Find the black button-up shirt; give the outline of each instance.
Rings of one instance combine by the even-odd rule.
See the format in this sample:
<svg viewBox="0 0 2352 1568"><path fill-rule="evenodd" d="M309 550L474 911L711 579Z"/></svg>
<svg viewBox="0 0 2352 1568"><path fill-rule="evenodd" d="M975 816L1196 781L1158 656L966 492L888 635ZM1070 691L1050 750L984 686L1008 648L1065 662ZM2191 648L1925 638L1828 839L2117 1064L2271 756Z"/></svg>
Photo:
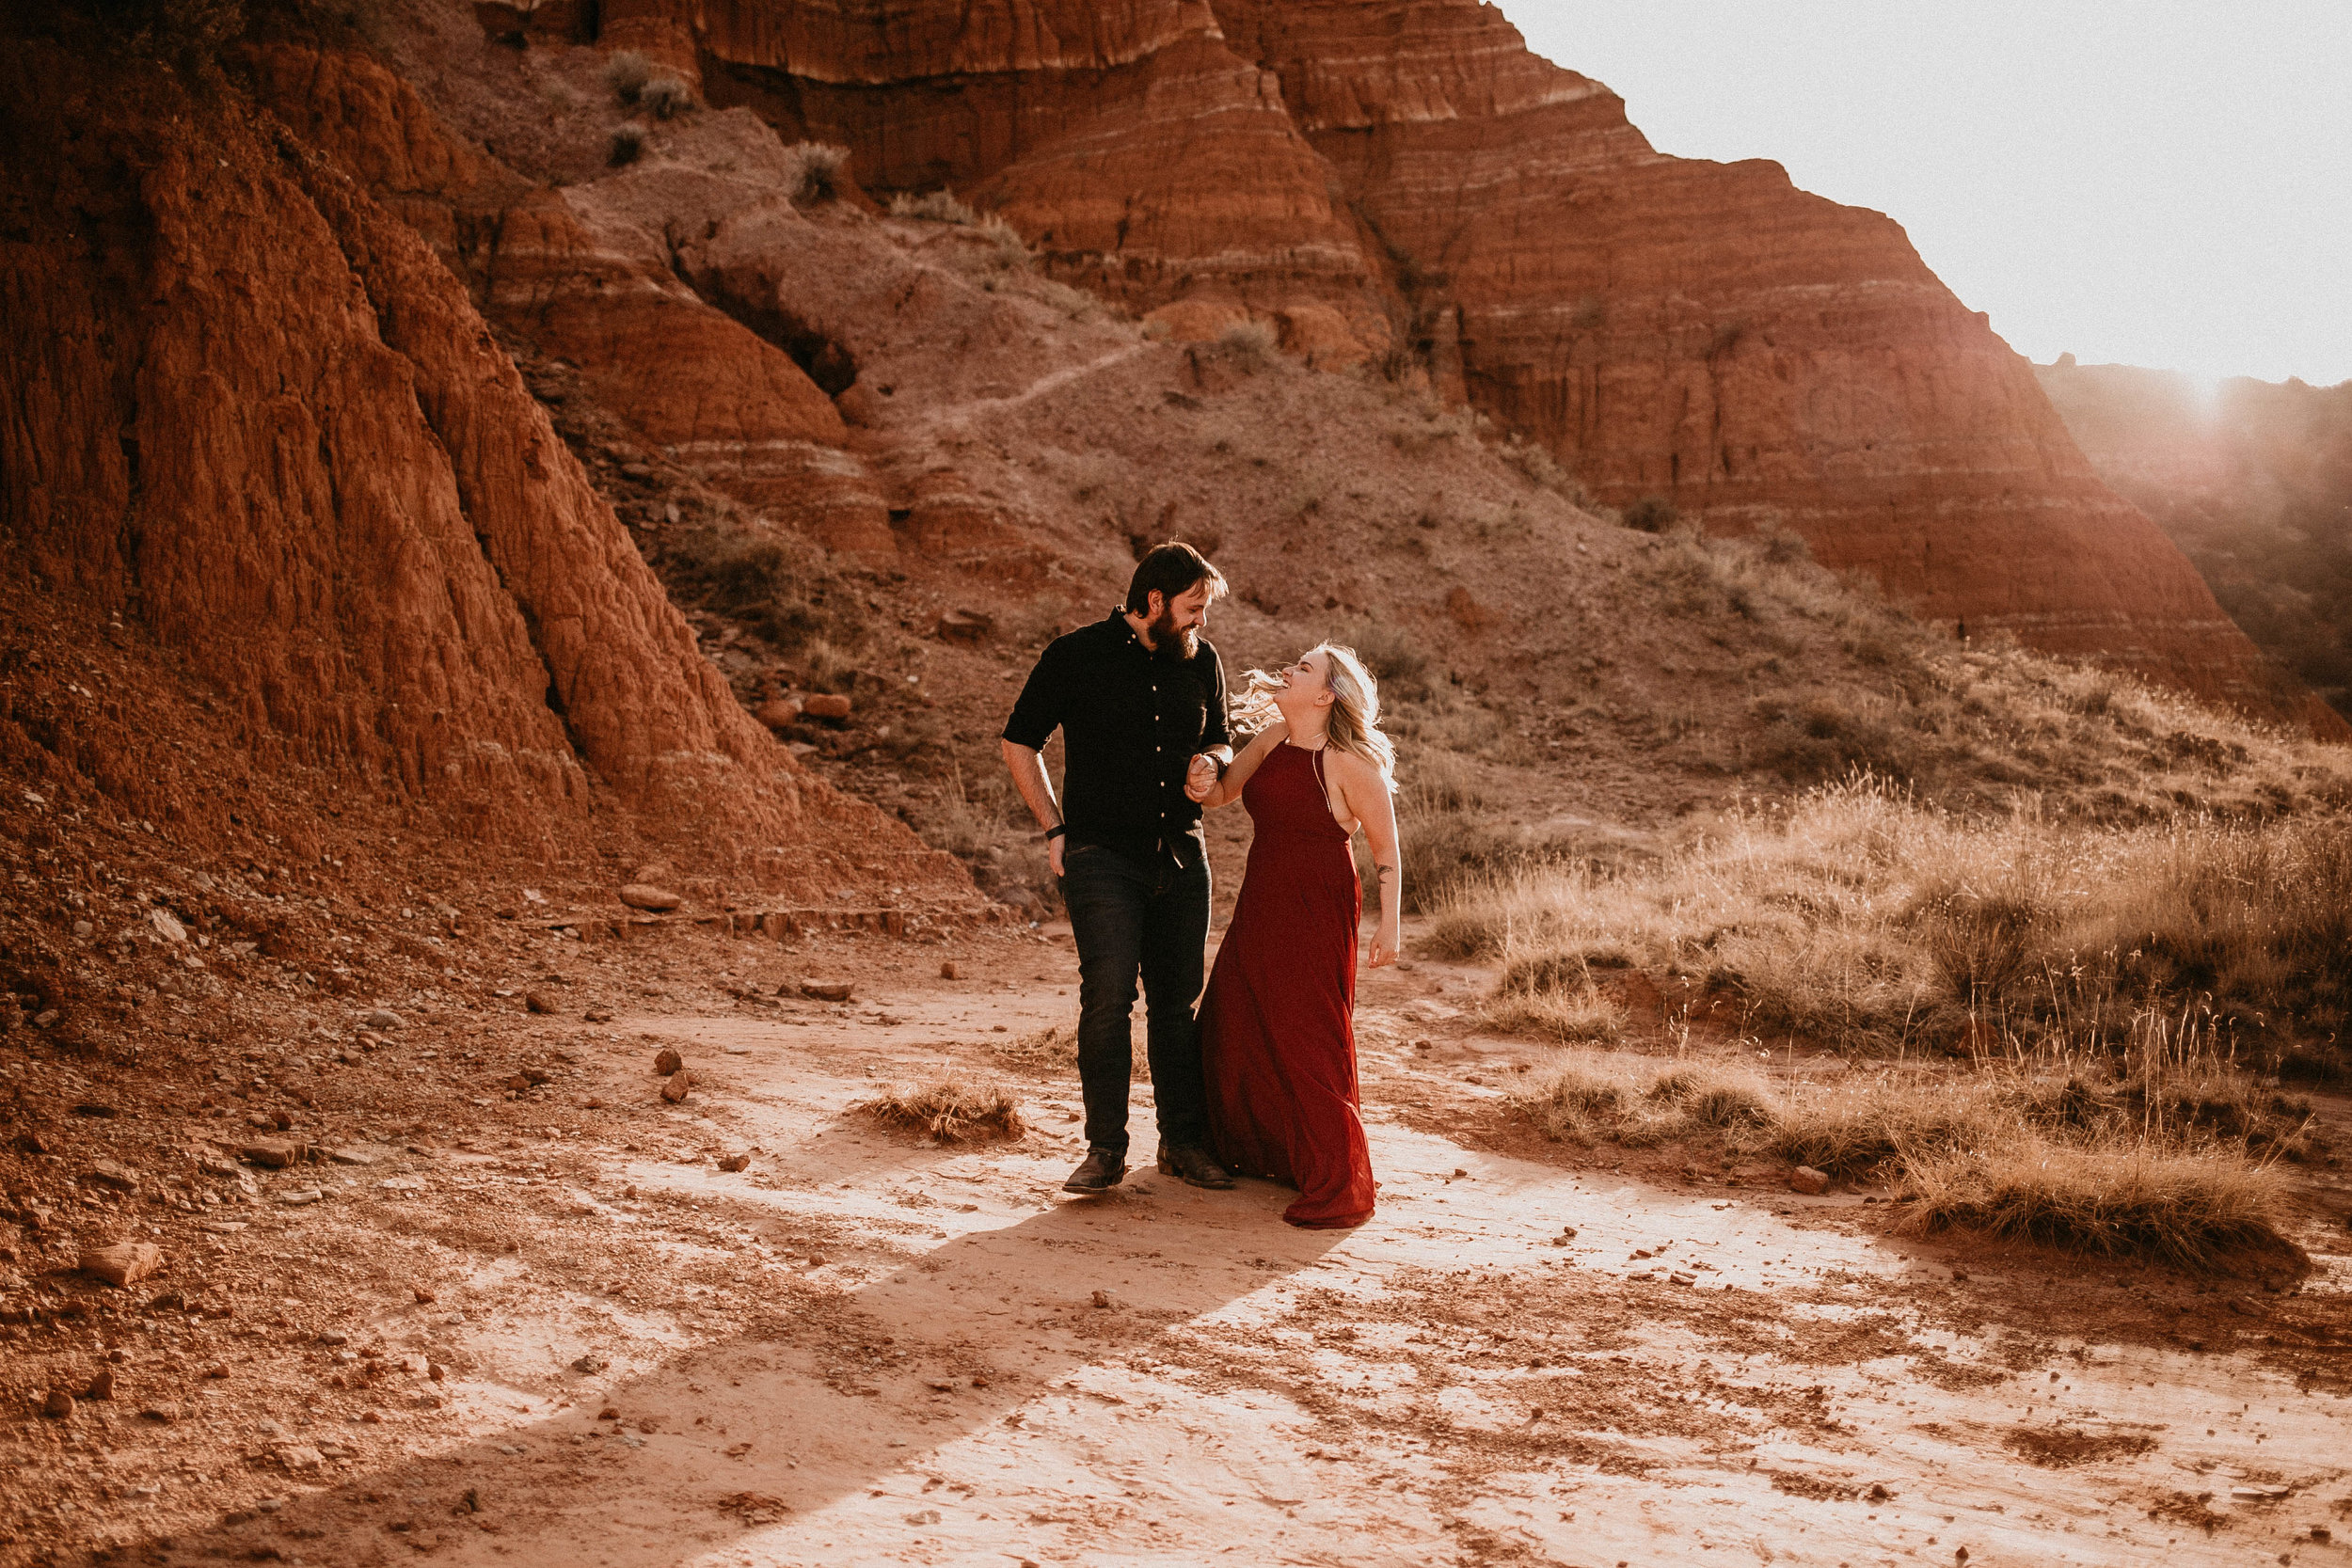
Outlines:
<svg viewBox="0 0 2352 1568"><path fill-rule="evenodd" d="M1199 805L1184 793L1190 758L1205 750L1229 744L1224 674L1217 652L1205 639L1191 658L1154 656L1119 610L1110 616L1053 641L1033 669L1003 731L1003 739L1041 751L1057 726L1064 731L1066 758L1063 803L1069 844L1100 844L1147 857L1168 852L1188 866L1201 852Z"/></svg>

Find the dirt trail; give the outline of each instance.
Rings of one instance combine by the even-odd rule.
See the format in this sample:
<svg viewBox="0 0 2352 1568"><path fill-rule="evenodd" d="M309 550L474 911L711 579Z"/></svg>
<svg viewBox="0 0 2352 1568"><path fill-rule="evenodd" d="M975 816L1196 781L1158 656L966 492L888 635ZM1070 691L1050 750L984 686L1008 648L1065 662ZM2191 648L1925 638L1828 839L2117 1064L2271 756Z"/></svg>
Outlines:
<svg viewBox="0 0 2352 1568"><path fill-rule="evenodd" d="M1717 1184L1670 1191L1624 1174L1491 1151L1416 1127L1492 1119L1488 1078L1526 1048L1470 1036L1440 989L1470 977L1434 964L1367 977L1361 1022L1381 1214L1354 1234L1292 1232L1277 1218L1287 1196L1261 1182L1208 1194L1147 1172L1099 1201L1057 1192L1079 1149L1074 1079L1031 1079L1024 1141L952 1148L880 1131L850 1107L881 1081L974 1066L1073 1009L1066 948L999 935L959 943L965 980L904 979L876 943L793 959L804 973L864 973L870 1001L619 1020L587 1038L551 1020L525 1024L583 1062L566 1094L610 1106L606 1132L513 1139L506 1152L384 1145L357 1174L329 1175L326 1208L262 1209L225 1245L291 1260L376 1256L380 1287L292 1297L244 1363L282 1362L309 1379L211 1425L212 1462L183 1449L175 1470L135 1420L106 1428L111 1501L59 1518L76 1540L324 1563L437 1560L616 1564L1666 1562L1712 1553L1802 1564L2332 1560L2352 1489L2342 1392L2252 1362L2097 1332L2113 1266L1956 1282L1952 1255L1875 1233L1859 1200ZM481 1205L510 1196L532 1206L525 1227L415 1298L405 1286L479 1231ZM648 1059L665 1042L684 1053L696 1085L683 1107L662 1106ZM352 1398L316 1382L358 1350L383 1370ZM725 1172L712 1156L754 1149L748 1170ZM320 1352L315 1319L354 1349ZM2342 1291L2342 1261L2306 1291Z"/></svg>

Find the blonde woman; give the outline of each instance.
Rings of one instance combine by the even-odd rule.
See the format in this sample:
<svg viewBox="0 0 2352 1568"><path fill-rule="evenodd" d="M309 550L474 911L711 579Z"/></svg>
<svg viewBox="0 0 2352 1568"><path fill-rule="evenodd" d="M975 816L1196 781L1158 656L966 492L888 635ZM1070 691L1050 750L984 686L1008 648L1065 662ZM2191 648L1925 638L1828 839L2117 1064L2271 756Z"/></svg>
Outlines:
<svg viewBox="0 0 2352 1568"><path fill-rule="evenodd" d="M1198 796L1206 807L1244 800L1256 829L1241 890L1200 1006L1200 1034L1213 1146L1219 1162L1240 1174L1282 1181L1299 1192L1282 1217L1296 1227L1341 1229L1364 1224L1374 1213L1375 1187L1361 1123L1352 1023L1361 894L1350 846L1359 828L1371 844L1380 898L1379 923L1368 955L1373 968L1395 961L1401 942L1401 862L1392 798L1393 748L1379 730L1376 685L1353 650L1326 642L1274 675L1250 673L1235 717L1259 732L1220 780Z"/></svg>

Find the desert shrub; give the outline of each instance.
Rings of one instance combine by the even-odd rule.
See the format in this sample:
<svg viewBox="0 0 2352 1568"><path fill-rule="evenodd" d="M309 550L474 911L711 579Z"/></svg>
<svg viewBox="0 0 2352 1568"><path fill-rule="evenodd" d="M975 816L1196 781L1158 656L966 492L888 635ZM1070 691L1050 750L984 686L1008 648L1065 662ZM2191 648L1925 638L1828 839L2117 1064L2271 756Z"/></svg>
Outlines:
<svg viewBox="0 0 2352 1568"><path fill-rule="evenodd" d="M999 214L990 214L972 226L976 231L989 242L990 249L985 253L991 264L999 271L1026 271L1034 264L1034 258L1025 241L1012 225Z"/></svg>
<svg viewBox="0 0 2352 1568"><path fill-rule="evenodd" d="M901 192L892 197L888 209L892 216L965 226L977 225L980 219L974 209L955 197L948 188L943 188L918 196Z"/></svg>
<svg viewBox="0 0 2352 1568"><path fill-rule="evenodd" d="M636 51L624 50L614 54L606 62L603 72L605 81L623 103L634 104L651 79L653 66L645 55Z"/></svg>
<svg viewBox="0 0 2352 1568"><path fill-rule="evenodd" d="M848 149L828 144L802 142L787 150L787 194L789 199L798 204L815 205L834 201L842 194L843 173L850 155Z"/></svg>
<svg viewBox="0 0 2352 1568"><path fill-rule="evenodd" d="M1253 372L1266 368L1274 362L1278 347L1278 338L1270 323L1253 319L1231 324L1216 338L1216 346L1240 368Z"/></svg>
<svg viewBox="0 0 2352 1568"><path fill-rule="evenodd" d="M648 81L639 90L636 101L639 107L665 121L690 112L697 106L691 90L682 79L672 76L662 76Z"/></svg>
<svg viewBox="0 0 2352 1568"><path fill-rule="evenodd" d="M643 127L632 124L624 124L612 134L607 161L613 166L624 166L633 163L642 155L648 136Z"/></svg>
<svg viewBox="0 0 2352 1568"><path fill-rule="evenodd" d="M1677 509L1662 498L1654 495L1639 499L1621 510L1620 520L1625 527L1645 533L1663 533L1679 520L1680 515Z"/></svg>
<svg viewBox="0 0 2352 1568"><path fill-rule="evenodd" d="M1009 1141L1021 1139L1027 1130L1015 1095L1002 1084L974 1083L945 1077L916 1089L894 1085L849 1108L890 1127L925 1132L938 1143L957 1142L977 1137L993 1137Z"/></svg>

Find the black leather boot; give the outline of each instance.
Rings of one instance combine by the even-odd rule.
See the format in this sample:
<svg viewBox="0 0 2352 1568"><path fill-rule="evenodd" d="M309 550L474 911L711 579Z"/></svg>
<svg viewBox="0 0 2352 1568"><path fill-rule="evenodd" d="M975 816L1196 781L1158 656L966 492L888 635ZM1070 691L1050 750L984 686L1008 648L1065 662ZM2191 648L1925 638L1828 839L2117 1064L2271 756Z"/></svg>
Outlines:
<svg viewBox="0 0 2352 1568"><path fill-rule="evenodd" d="M1075 1193L1100 1193L1117 1186L1123 1179L1127 1170L1122 1152L1094 1148L1063 1185L1065 1191Z"/></svg>
<svg viewBox="0 0 2352 1568"><path fill-rule="evenodd" d="M1164 1145L1160 1147L1156 1167L1161 1173L1174 1176L1188 1184L1209 1189L1229 1189L1234 1186L1234 1180L1205 1148L1196 1145Z"/></svg>

